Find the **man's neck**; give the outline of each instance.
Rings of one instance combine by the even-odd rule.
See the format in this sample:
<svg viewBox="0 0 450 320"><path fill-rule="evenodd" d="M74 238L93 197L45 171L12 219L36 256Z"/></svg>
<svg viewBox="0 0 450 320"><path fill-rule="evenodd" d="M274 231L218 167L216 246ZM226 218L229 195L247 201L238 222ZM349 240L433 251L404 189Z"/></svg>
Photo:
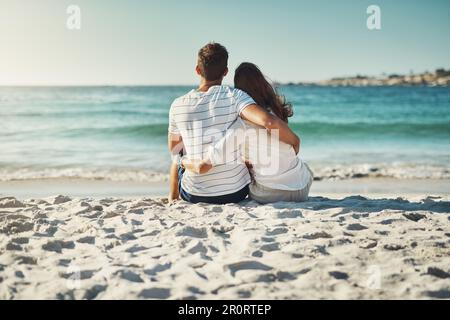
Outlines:
<svg viewBox="0 0 450 320"><path fill-rule="evenodd" d="M222 80L210 81L205 80L207 79L202 79L198 88L198 91L205 92L206 92L213 86L222 85Z"/></svg>

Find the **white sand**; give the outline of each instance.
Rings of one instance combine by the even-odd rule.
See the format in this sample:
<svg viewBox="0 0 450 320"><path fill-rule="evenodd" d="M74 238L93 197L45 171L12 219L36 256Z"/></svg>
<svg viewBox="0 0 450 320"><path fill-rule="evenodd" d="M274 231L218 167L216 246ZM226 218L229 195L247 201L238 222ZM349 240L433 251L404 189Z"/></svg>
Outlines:
<svg viewBox="0 0 450 320"><path fill-rule="evenodd" d="M448 198L404 199L388 199L372 200L357 196L336 200L314 196L309 202L298 204L281 203L263 206L250 201L239 205L193 205L182 202L169 206L162 200L142 199L72 199L60 196L45 199L20 201L13 198L0 198L0 299L124 299L147 298L176 299L313 299L373 298L406 299L450 298L450 203Z"/></svg>

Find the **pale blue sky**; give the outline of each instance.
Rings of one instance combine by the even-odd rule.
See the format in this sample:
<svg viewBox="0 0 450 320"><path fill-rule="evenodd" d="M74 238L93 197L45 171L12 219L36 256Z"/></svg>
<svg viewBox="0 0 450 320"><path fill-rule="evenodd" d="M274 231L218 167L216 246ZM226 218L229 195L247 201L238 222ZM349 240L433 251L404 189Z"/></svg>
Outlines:
<svg viewBox="0 0 450 320"><path fill-rule="evenodd" d="M0 85L44 85L193 84L198 81L194 71L197 50L208 41L219 41L229 49L231 71L242 61L255 62L273 80L285 82L316 80L338 76L360 74L407 73L411 70L418 71L433 70L438 67L450 68L450 0L303 0L236 0L218 1L196 0L186 1L164 0L41 0L37 1L17 0L0 0ZM82 28L79 32L66 30L66 7L71 4L79 5L82 13ZM366 27L366 8L371 4L380 5L382 13L382 31L369 31ZM232 82L232 71L226 82Z"/></svg>

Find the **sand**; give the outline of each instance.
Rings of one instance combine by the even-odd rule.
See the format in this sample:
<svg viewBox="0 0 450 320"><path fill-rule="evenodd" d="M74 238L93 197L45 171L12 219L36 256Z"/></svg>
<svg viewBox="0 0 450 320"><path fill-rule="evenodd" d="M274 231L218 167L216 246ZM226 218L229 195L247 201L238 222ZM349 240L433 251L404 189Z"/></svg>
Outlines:
<svg viewBox="0 0 450 320"><path fill-rule="evenodd" d="M0 198L0 299L450 299L450 203L448 197L409 197L372 199L356 195L340 198L314 197L304 203L279 203L263 206L251 201L235 205L221 206L180 202L169 206L163 198L77 198L58 196L39 199L20 200L10 197Z"/></svg>

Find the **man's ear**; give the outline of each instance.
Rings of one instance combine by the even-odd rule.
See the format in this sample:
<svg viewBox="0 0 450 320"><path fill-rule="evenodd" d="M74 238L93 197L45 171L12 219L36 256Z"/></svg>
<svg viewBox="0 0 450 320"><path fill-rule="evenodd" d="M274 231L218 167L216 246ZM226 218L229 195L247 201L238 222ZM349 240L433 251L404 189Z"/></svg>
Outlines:
<svg viewBox="0 0 450 320"><path fill-rule="evenodd" d="M223 77L224 79L227 75L229 70L228 69L227 67L224 72Z"/></svg>
<svg viewBox="0 0 450 320"><path fill-rule="evenodd" d="M195 69L197 74L197 75L201 76L201 70L199 66L197 65Z"/></svg>

